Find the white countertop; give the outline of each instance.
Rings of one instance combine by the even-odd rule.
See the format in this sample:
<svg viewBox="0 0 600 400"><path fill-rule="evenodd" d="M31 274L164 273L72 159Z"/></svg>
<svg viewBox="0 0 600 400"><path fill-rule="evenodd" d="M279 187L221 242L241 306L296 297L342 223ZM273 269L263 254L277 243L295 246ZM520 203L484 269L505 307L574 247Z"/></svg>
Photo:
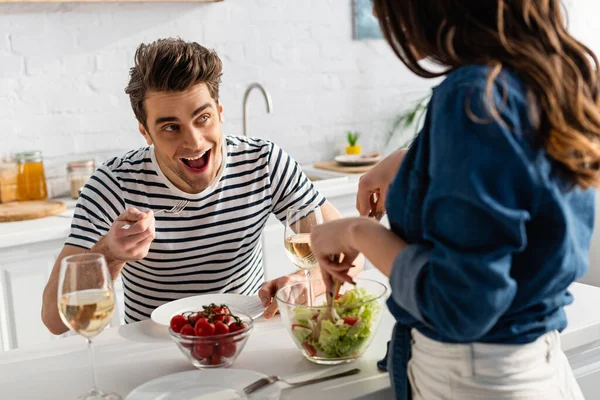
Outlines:
<svg viewBox="0 0 600 400"><path fill-rule="evenodd" d="M65 212L56 216L18 222L10 222L0 223L0 249L51 240L66 239L70 232L70 226L74 207L77 201L70 199L56 199L66 203L68 208ZM340 196L353 195L357 192L357 188L359 175L350 175L320 170L310 166L302 166L303 170L309 175L325 179L314 182L316 188L327 198L334 198ZM271 218L268 223L279 223L275 218Z"/></svg>
<svg viewBox="0 0 600 400"><path fill-rule="evenodd" d="M359 375L296 389L283 391L282 399L326 398L331 400L342 399L378 399L391 397L389 375L377 371L376 362L384 356L386 345L394 325L394 319L386 309L373 343L364 356L352 364L336 367L326 367L315 365L304 359L296 348L278 316L269 321L258 319L245 349L234 364L232 368L253 370L268 374L301 379L314 377L319 374L342 371L356 367L362 370ZM91 379L85 343L81 337L73 336L47 344L0 353L0 397L13 400L73 398L89 389ZM148 321L106 329L95 341L95 354L99 384L103 389L117 392L124 396L141 384L155 378L193 368L171 341L165 328ZM596 309L600 301L600 288L574 283L571 288L576 301L567 310L570 326L561 336L564 350L577 355L576 348L600 339L600 316ZM376 270L364 271L363 276L385 281L384 277Z"/></svg>

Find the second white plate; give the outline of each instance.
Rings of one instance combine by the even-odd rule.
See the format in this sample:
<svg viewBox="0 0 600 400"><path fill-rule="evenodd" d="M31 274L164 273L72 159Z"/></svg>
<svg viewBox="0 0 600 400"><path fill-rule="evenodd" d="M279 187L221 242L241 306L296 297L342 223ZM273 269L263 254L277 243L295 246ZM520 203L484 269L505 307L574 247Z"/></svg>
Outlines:
<svg viewBox="0 0 600 400"><path fill-rule="evenodd" d="M231 312L240 311L255 319L261 316L264 312L264 308L258 296L248 296L236 294L208 294L183 298L161 305L152 312L151 319L160 325L169 326L170 320L174 315L190 311L201 311L203 306L213 303L220 305L225 304L231 308Z"/></svg>
<svg viewBox="0 0 600 400"><path fill-rule="evenodd" d="M267 375L248 370L226 369L215 369L213 370L199 370L176 373L158 378L145 383L134 390L127 396L126 400L220 400L259 399L272 400L279 399L281 391L278 384L272 384L263 388L251 395L245 396L242 391L244 387Z"/></svg>

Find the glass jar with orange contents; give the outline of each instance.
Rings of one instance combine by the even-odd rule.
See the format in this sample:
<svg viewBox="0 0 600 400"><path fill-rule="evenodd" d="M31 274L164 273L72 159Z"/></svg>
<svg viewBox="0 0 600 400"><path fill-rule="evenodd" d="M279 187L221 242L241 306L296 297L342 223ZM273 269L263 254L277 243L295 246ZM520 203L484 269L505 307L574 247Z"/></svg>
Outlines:
<svg viewBox="0 0 600 400"><path fill-rule="evenodd" d="M47 191L45 175L44 171L42 153L39 151L33 151L29 152L23 152L15 154L18 167L17 182L17 193L19 201L36 200L43 200L47 198Z"/></svg>

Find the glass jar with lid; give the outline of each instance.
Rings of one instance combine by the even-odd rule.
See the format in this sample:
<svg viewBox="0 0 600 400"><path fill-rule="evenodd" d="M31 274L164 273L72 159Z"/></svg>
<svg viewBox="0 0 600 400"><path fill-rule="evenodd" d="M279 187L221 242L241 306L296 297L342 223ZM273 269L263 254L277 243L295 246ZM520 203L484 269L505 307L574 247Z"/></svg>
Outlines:
<svg viewBox="0 0 600 400"><path fill-rule="evenodd" d="M45 200L48 194L47 189L43 163L43 159L41 151L30 151L26 152L17 153L15 157L17 164L17 196L19 201L36 200Z"/></svg>
<svg viewBox="0 0 600 400"><path fill-rule="evenodd" d="M90 160L83 160L73 161L68 163L67 168L70 184L70 191L72 199L78 199L80 192L83 187L94 173L96 169L96 165L94 160L88 159Z"/></svg>

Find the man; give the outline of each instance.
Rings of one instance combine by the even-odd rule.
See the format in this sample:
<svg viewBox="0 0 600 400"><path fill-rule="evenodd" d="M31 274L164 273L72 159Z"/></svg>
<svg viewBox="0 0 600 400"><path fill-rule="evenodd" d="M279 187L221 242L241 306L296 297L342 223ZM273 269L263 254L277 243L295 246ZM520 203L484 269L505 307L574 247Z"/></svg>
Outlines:
<svg viewBox="0 0 600 400"><path fill-rule="evenodd" d="M90 251L104 254L113 280L121 274L124 288L126 323L147 319L155 308L169 301L201 293L222 292L252 295L258 292L266 308L265 315L268 319L278 310L273 298L278 288L298 279L299 275L285 276L263 284L261 233L271 212L283 221L288 207L299 204L320 207L325 221L340 218L339 212L318 193L294 160L274 144L265 140L240 137L224 137L222 133L223 107L219 100L219 87L223 64L216 53L197 44L177 39L166 39L138 47L127 90L140 130L149 146L112 159L101 166L83 189L75 211L70 234L57 260L44 292L42 312L43 322L53 334L60 334L68 330L60 319L57 308L57 280L61 260L67 256ZM181 200L189 201L187 207L177 215L165 213L155 216L154 211L170 209Z"/></svg>

